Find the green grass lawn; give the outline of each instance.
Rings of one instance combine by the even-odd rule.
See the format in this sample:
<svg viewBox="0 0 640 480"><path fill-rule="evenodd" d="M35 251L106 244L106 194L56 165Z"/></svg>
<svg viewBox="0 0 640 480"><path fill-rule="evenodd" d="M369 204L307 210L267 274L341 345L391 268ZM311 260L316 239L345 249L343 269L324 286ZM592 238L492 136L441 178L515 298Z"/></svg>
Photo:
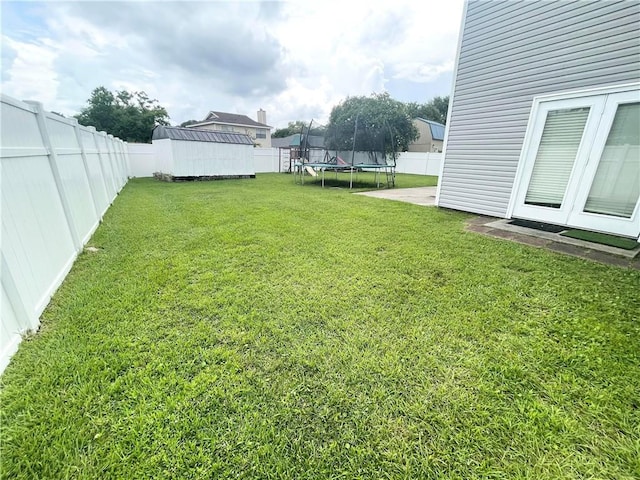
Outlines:
<svg viewBox="0 0 640 480"><path fill-rule="evenodd" d="M83 253L43 316L41 331L25 340L1 379L1 478L57 479L72 478L290 478L294 479L469 478L595 478L636 479L640 474L640 272L595 263L463 231L466 214L349 194L349 190L294 184L291 175L263 174L254 179L172 184L146 179L129 181L89 243L101 250ZM429 184L432 179L399 175L398 186Z"/></svg>

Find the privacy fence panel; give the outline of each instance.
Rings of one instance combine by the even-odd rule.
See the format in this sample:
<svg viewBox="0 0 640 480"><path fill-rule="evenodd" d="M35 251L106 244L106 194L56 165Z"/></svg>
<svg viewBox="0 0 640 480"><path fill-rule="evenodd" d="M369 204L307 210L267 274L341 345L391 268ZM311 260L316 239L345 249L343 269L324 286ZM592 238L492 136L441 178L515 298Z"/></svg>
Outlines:
<svg viewBox="0 0 640 480"><path fill-rule="evenodd" d="M1 213L0 274L1 285L0 372L7 366L10 357L16 350L22 334L38 327L40 315L72 266L74 260L97 226L103 214L126 182L126 143L90 128L82 127L75 121L44 111L41 104L34 102L21 102L2 94L1 98L0 159Z"/></svg>
<svg viewBox="0 0 640 480"><path fill-rule="evenodd" d="M65 195L69 204L72 222L82 243L86 242L97 225L100 218L97 213L81 148L76 133L75 125L70 121L54 114L45 114L46 125L50 138L57 166L60 173L62 189L61 193Z"/></svg>
<svg viewBox="0 0 640 480"><path fill-rule="evenodd" d="M87 170L95 205L101 217L105 212L110 204L110 198L106 182L106 177L96 141L93 127L80 129L80 135L81 143L87 163Z"/></svg>
<svg viewBox="0 0 640 480"><path fill-rule="evenodd" d="M438 176L442 157L442 153L420 152L402 152L397 159L397 165L396 172L401 173Z"/></svg>
<svg viewBox="0 0 640 480"><path fill-rule="evenodd" d="M105 181L107 186L107 190L109 198L113 198L117 193L116 182L114 176L114 170L106 141L106 135L100 132L94 134L98 148L100 161L103 166L103 172L105 176Z"/></svg>
<svg viewBox="0 0 640 480"><path fill-rule="evenodd" d="M257 173L278 172L280 168L280 153L278 148L254 148L253 151L254 164L255 172Z"/></svg>
<svg viewBox="0 0 640 480"><path fill-rule="evenodd" d="M128 143L129 159L128 172L130 177L152 177L154 172L158 172L159 168L156 164L156 159L153 144Z"/></svg>
<svg viewBox="0 0 640 480"><path fill-rule="evenodd" d="M167 172L173 168L173 154L171 148L171 140L153 140L157 145L155 149L153 144L139 144L131 143L127 144L129 162L127 166L128 175L132 177L152 177L154 172L162 171ZM442 156L442 153L416 152L401 152L397 160L397 172L422 175L438 175ZM254 173L285 172L289 170L289 149L267 148L252 148ZM324 150L312 150L312 162L323 162L325 154ZM370 161L366 153L359 152L355 159L356 163ZM351 152L344 152L342 159L351 163ZM210 158L215 158L215 154L210 154ZM336 152L330 152L332 156Z"/></svg>

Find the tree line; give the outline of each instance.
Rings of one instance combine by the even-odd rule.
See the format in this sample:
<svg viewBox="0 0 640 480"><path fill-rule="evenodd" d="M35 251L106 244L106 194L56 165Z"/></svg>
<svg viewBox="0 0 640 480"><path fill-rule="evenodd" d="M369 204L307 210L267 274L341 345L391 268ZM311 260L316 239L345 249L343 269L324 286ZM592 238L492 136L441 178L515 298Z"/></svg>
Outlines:
<svg viewBox="0 0 640 480"><path fill-rule="evenodd" d="M448 109L449 97L436 97L427 103L421 104L415 102L404 103L394 99L387 92L368 96L358 96L348 97L332 109L327 126L320 132L313 130L313 124L309 134L322 134L325 139L325 147L331 150L349 150L377 152L383 152L388 155L407 150L410 143L418 138L419 133L412 120L419 117L445 124ZM272 137L283 137L303 131L308 126L304 121L289 122L288 128L276 130Z"/></svg>
<svg viewBox="0 0 640 480"><path fill-rule="evenodd" d="M406 103L393 99L387 92L368 96L355 96L347 98L333 108L327 126L312 124L310 130L308 123L302 120L290 121L287 127L275 130L271 137L280 138L301 132L325 137L325 144L329 149L350 150L354 147L360 150L383 150L388 153L406 150L409 144L419 136L412 120L418 117L444 124L446 120L449 98L438 96L423 104L412 102ZM150 142L153 128L157 125L169 125L169 115L156 99L152 99L143 91L130 92L125 90L112 92L103 86L93 90L86 106L75 116L80 124L94 127L127 141L145 143ZM197 121L189 120L180 125L186 126Z"/></svg>
<svg viewBox="0 0 640 480"><path fill-rule="evenodd" d="M97 130L106 132L129 142L147 143L151 141L152 130L157 125L169 125L169 116L166 109L159 104L158 100L149 98L145 92L141 91L130 92L123 90L114 93L101 86L93 90L86 106L75 117L81 125L94 126Z"/></svg>

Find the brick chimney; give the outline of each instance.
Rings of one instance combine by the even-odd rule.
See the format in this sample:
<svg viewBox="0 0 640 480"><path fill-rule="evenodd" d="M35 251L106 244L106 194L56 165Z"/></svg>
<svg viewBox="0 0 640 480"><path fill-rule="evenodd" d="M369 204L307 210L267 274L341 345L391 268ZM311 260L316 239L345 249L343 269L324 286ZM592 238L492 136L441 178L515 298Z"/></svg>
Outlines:
<svg viewBox="0 0 640 480"><path fill-rule="evenodd" d="M267 124L266 117L266 111L264 111L261 107L261 109L257 111L257 120L258 122L266 125Z"/></svg>

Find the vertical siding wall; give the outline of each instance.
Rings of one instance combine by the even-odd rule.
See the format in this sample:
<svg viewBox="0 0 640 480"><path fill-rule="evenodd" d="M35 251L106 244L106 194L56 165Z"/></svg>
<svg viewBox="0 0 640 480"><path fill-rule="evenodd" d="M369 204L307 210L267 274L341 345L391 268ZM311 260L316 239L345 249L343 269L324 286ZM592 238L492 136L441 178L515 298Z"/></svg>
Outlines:
<svg viewBox="0 0 640 480"><path fill-rule="evenodd" d="M72 266L74 260L98 225L104 213L127 180L127 148L124 142L93 128L79 126L76 121L45 112L40 104L33 102L24 103L3 95L0 104L1 126L0 131L1 238L0 372L4 369L26 330L38 328L40 315Z"/></svg>
<svg viewBox="0 0 640 480"><path fill-rule="evenodd" d="M538 95L634 82L640 80L640 3L633 1L601 1L595 0L534 2L483 0L469 0L467 4L455 79L444 164L439 193L439 206L503 217L506 213L533 99Z"/></svg>
<svg viewBox="0 0 640 480"><path fill-rule="evenodd" d="M166 154L161 151L167 148L171 148L171 168L159 170L163 173L168 173L174 176L196 176L255 175L253 160L253 146L249 145L191 141L171 140L167 143L154 140L154 150L158 158Z"/></svg>

